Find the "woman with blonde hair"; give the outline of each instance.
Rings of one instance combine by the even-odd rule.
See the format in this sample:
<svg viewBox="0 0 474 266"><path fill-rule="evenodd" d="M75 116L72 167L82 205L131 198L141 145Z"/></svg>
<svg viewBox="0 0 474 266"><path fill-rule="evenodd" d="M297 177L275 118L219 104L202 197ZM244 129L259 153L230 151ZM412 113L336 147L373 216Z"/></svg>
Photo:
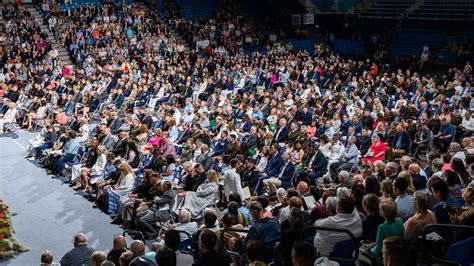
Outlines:
<svg viewBox="0 0 474 266"><path fill-rule="evenodd" d="M93 252L90 258L90 265L93 266L100 266L102 263L103 262L107 260L107 258L106 254L102 251L97 251Z"/></svg>
<svg viewBox="0 0 474 266"><path fill-rule="evenodd" d="M203 209L215 203L215 201L218 197L218 184L219 176L217 172L213 170L209 170L207 174L207 181L202 184L197 188L196 192L190 191L187 192L185 198L184 205L189 211L194 219L198 219L201 214Z"/></svg>
<svg viewBox="0 0 474 266"><path fill-rule="evenodd" d="M116 184L107 188L105 200L107 212L110 213L115 213L118 206L119 198L125 195L130 192L133 187L135 179L135 174L131 166L127 163L123 163L117 168L120 172L120 176Z"/></svg>

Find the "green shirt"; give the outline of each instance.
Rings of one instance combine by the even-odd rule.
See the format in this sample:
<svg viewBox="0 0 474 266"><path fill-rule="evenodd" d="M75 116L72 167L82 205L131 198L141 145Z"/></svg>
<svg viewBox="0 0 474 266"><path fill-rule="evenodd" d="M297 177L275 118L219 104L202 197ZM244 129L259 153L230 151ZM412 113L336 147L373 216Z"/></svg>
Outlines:
<svg viewBox="0 0 474 266"><path fill-rule="evenodd" d="M377 265L383 265L382 252L383 241L386 237L395 236L404 237L404 228L402 219L398 218L393 222L389 222L387 221L380 225L378 228L377 236L375 245L370 251L371 254L375 255L377 261Z"/></svg>

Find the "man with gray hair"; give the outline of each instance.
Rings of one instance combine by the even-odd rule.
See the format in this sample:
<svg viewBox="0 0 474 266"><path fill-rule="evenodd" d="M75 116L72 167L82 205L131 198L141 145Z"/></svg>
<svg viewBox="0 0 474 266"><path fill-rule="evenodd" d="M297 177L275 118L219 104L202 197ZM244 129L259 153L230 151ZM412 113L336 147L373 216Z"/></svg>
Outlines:
<svg viewBox="0 0 474 266"><path fill-rule="evenodd" d="M432 177L435 176L442 178L443 174L442 167L443 167L443 163L442 159L438 158L436 158L432 160L431 167L433 172Z"/></svg>
<svg viewBox="0 0 474 266"><path fill-rule="evenodd" d="M384 172L385 176L393 181L397 178L398 174L399 166L397 163L393 162L388 162L385 166Z"/></svg>
<svg viewBox="0 0 474 266"><path fill-rule="evenodd" d="M331 163L330 162L329 168L329 172L330 176L333 181L338 182L338 173L342 170L344 170L349 171L356 162L359 152L359 151L356 145L355 146L356 139L353 135L348 138L348 142L339 161Z"/></svg>
<svg viewBox="0 0 474 266"><path fill-rule="evenodd" d="M289 128L288 128L286 119L282 119L284 118L280 119L278 124L279 128L278 129L275 133L272 141L272 145L274 143L283 144L287 138L289 133Z"/></svg>

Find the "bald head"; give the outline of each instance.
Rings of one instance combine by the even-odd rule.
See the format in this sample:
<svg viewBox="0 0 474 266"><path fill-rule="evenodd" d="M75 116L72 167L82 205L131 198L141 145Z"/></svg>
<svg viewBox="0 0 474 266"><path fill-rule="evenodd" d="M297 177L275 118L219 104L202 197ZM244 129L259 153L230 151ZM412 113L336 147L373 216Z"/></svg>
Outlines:
<svg viewBox="0 0 474 266"><path fill-rule="evenodd" d="M136 257L141 256L145 254L145 246L142 241L138 240L134 240L131 244L130 247L130 251L132 251L135 256Z"/></svg>
<svg viewBox="0 0 474 266"><path fill-rule="evenodd" d="M74 240L74 246L85 245L87 244L87 236L83 233L79 233L75 235Z"/></svg>
<svg viewBox="0 0 474 266"><path fill-rule="evenodd" d="M125 237L121 235L116 235L113 242L113 249L116 250L122 250L126 248L127 242Z"/></svg>

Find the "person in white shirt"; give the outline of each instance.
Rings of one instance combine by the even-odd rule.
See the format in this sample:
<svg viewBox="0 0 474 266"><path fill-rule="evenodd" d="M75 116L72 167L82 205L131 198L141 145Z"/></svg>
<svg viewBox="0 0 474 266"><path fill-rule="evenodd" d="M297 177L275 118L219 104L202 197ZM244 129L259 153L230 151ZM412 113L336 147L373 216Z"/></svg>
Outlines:
<svg viewBox="0 0 474 266"><path fill-rule="evenodd" d="M336 210L337 214L324 219L317 220L314 224L315 226L328 227L340 229L346 229L353 233L355 237L360 237L362 234L362 222L357 212L354 212L355 205L353 200L349 197L341 197L338 201ZM350 239L349 234L318 230L317 234L315 236L313 245L314 244L321 256L328 256L333 250L335 244L342 241Z"/></svg>

